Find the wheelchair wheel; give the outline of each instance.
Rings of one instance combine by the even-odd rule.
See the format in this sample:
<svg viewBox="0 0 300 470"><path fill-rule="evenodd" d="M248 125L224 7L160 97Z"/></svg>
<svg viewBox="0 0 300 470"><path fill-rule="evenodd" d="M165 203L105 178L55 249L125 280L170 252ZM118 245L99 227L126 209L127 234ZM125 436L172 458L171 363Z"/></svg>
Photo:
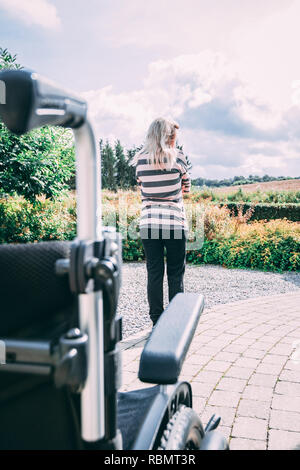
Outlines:
<svg viewBox="0 0 300 470"><path fill-rule="evenodd" d="M182 405L169 421L165 430L164 430L158 450L195 450L199 449L202 440L204 436L204 430L200 419L194 410L183 405Z"/></svg>

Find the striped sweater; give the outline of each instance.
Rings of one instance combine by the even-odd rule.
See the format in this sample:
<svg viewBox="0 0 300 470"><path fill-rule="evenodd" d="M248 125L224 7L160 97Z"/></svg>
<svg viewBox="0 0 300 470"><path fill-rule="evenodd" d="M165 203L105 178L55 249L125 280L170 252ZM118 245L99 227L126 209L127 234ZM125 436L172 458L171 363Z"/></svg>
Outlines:
<svg viewBox="0 0 300 470"><path fill-rule="evenodd" d="M190 165L187 159L181 151L178 151L176 162L171 170L163 170L159 169L153 164L148 163L146 156L140 154L136 167L136 173L137 181L141 191L142 205L140 224L140 229L180 229L188 230L183 202L182 193L189 193L191 184L189 172Z"/></svg>

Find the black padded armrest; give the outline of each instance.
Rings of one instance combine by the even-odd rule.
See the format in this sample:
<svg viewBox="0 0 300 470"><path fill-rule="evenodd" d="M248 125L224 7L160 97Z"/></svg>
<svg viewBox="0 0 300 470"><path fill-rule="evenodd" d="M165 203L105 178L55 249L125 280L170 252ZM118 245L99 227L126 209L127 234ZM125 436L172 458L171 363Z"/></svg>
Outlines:
<svg viewBox="0 0 300 470"><path fill-rule="evenodd" d="M161 316L150 336L143 350L140 361L139 372L139 379L144 382L160 384L172 384L177 382L186 355L194 335L199 319L204 307L204 299L202 295L189 293L187 294L180 293L175 296Z"/></svg>

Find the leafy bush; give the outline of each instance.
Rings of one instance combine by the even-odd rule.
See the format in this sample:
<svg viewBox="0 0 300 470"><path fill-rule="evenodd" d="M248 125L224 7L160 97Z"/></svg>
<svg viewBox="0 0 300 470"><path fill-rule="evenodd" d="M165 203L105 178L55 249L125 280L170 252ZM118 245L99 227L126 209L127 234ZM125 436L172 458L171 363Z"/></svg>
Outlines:
<svg viewBox="0 0 300 470"><path fill-rule="evenodd" d="M231 211L234 216L237 216L238 212L242 209L243 213L247 211L252 210L252 214L249 220L264 220L285 219L296 222L300 222L300 204L266 204L232 203L220 203L221 208L224 205Z"/></svg>
<svg viewBox="0 0 300 470"><path fill-rule="evenodd" d="M187 251L187 261L194 264L218 264L231 268L245 268L275 271L291 270L300 271L300 224L284 220L273 220L269 222L257 221L246 223L248 217L240 214L236 217L232 217L228 208L207 204L202 212L203 216L204 242L200 249ZM43 240L72 240L76 235L76 207L74 195L54 201L39 198L34 204L21 197L11 197L0 199L0 243L19 242L35 242ZM103 192L103 224L108 225L115 225L120 232L124 234L123 245L123 259L127 261L138 261L144 259L144 254L141 241L136 235L136 226L139 219L140 204L137 193L121 193L118 198L112 198L113 193ZM127 237L128 229L131 236Z"/></svg>
<svg viewBox="0 0 300 470"><path fill-rule="evenodd" d="M291 270L300 271L300 227L290 222L286 221L276 220L268 223L258 222L248 225L243 225L237 233L222 239L205 240L201 250L187 252L187 261L196 264L208 263L213 264L220 264L225 267L232 268L243 268L258 269L266 271L278 271Z"/></svg>
<svg viewBox="0 0 300 470"><path fill-rule="evenodd" d="M33 202L39 196L43 195L47 198L55 198L71 186L75 173L75 160L73 140L71 131L60 128L43 127L42 129L34 130L27 134L20 137L13 134L0 122L0 196L17 194ZM16 55L11 55L7 49L0 48L0 69L22 69L21 65L17 63Z"/></svg>
<svg viewBox="0 0 300 470"><path fill-rule="evenodd" d="M10 197L5 199L0 199L0 243L21 243L54 240L70 240L74 239L76 232L76 225L74 205L74 201L66 199L53 202L53 201L43 199L37 200L34 204L21 197Z"/></svg>
<svg viewBox="0 0 300 470"><path fill-rule="evenodd" d="M0 122L0 195L9 195L16 194L24 197L28 200L33 202L39 195L44 195L48 198L54 199L68 189L68 182L75 173L75 160L72 133L66 129L45 127L41 129L33 131L23 136L19 137L14 135L7 130Z"/></svg>

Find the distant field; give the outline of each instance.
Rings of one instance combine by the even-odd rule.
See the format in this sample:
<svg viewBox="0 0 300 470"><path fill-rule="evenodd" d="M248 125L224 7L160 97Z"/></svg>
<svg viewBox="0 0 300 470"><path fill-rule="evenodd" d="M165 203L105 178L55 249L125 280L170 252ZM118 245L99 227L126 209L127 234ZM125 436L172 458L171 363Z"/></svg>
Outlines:
<svg viewBox="0 0 300 470"><path fill-rule="evenodd" d="M287 180L264 182L234 186L214 187L210 187L211 190L216 193L224 193L228 194L236 192L240 188L245 192L255 192L259 190L263 192L270 191L300 191L300 179L294 179L292 180Z"/></svg>

